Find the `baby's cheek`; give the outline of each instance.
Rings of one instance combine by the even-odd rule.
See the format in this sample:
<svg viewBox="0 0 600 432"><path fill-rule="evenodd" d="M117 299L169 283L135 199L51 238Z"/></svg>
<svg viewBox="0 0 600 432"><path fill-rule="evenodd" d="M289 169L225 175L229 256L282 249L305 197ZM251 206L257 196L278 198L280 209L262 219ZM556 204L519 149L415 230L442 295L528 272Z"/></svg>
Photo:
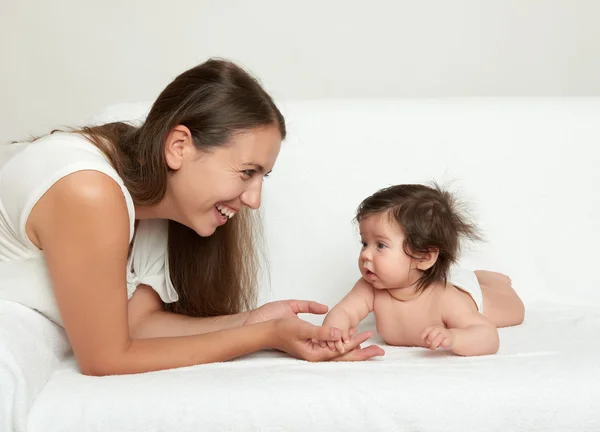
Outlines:
<svg viewBox="0 0 600 432"><path fill-rule="evenodd" d="M397 279L399 271L398 272L398 267L397 263L393 263L387 262L381 264L381 272L383 276L387 279Z"/></svg>

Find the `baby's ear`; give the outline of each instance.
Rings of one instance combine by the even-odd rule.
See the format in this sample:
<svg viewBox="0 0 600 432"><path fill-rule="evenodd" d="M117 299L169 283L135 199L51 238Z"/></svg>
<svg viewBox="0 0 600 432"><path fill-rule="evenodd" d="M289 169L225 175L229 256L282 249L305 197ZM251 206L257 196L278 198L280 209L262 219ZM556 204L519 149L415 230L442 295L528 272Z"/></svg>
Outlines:
<svg viewBox="0 0 600 432"><path fill-rule="evenodd" d="M431 268L436 262L439 255L439 249L430 249L428 252L417 258L415 260L417 264L417 268L422 271L425 271Z"/></svg>

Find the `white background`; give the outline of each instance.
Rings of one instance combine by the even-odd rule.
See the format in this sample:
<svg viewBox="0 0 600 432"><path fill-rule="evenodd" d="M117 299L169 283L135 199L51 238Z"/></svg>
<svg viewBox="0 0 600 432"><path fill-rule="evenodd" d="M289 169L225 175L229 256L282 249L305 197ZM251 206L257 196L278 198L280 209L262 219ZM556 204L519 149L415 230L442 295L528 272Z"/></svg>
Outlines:
<svg viewBox="0 0 600 432"><path fill-rule="evenodd" d="M0 142L27 137L57 126L72 125L110 103L152 100L175 75L211 56L227 57L244 65L259 78L277 100L332 97L575 96L600 95L600 2L593 0L504 0L500 1L460 0L286 1L114 0L1 0L0 11Z"/></svg>
<svg viewBox="0 0 600 432"><path fill-rule="evenodd" d="M465 256L466 264L510 273L524 298L598 304L595 246L600 242L599 205L598 99L578 102L548 96L600 96L600 1L412 1L330 2L223 1L215 2L77 2L71 0L49 3L39 0L2 3L0 140L14 139L87 119L107 105L125 101L151 101L175 75L213 55L238 61L257 75L283 109L290 132L274 174L265 187L265 212L273 291L266 297L283 298L299 295L333 304L355 281L357 241L351 221L357 203L380 187L399 182L452 181L472 204L489 240ZM304 104L285 105L293 99L308 99ZM384 99L376 105L367 98Z"/></svg>

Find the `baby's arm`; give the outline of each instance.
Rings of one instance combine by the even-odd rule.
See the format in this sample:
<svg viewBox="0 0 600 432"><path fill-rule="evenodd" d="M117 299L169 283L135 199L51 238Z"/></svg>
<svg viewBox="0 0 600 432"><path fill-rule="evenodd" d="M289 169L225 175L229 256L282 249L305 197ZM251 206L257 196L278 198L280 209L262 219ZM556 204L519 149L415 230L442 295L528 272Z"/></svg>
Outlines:
<svg viewBox="0 0 600 432"><path fill-rule="evenodd" d="M449 349L456 354L464 356L470 356L494 354L499 350L499 337L497 328L485 317L476 310L473 307L463 295L455 290L448 290L444 294L442 315L442 319L446 326L449 337L447 342L438 344L445 348Z"/></svg>
<svg viewBox="0 0 600 432"><path fill-rule="evenodd" d="M371 284L361 278L355 285L351 291L335 306L331 310L327 315L324 321L323 325L331 325L342 330L342 342L347 343L350 339L349 334L349 330L357 326L369 313L373 311L374 303L374 290ZM343 353L343 345L340 343L335 347ZM332 344L329 348L333 348Z"/></svg>

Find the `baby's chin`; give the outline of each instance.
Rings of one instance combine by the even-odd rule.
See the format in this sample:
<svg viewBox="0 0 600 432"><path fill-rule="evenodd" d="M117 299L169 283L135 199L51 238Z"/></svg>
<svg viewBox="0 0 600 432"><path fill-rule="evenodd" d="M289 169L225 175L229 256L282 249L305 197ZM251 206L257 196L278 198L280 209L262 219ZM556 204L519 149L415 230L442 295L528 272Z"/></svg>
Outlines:
<svg viewBox="0 0 600 432"><path fill-rule="evenodd" d="M362 274L362 278L371 285L374 289L381 290L395 290L402 289L411 288L411 285L406 286L401 283L392 284L383 282L379 277L373 277L372 275Z"/></svg>
<svg viewBox="0 0 600 432"><path fill-rule="evenodd" d="M382 289L380 290L389 289L388 286L378 279L363 274L362 278L376 289Z"/></svg>

